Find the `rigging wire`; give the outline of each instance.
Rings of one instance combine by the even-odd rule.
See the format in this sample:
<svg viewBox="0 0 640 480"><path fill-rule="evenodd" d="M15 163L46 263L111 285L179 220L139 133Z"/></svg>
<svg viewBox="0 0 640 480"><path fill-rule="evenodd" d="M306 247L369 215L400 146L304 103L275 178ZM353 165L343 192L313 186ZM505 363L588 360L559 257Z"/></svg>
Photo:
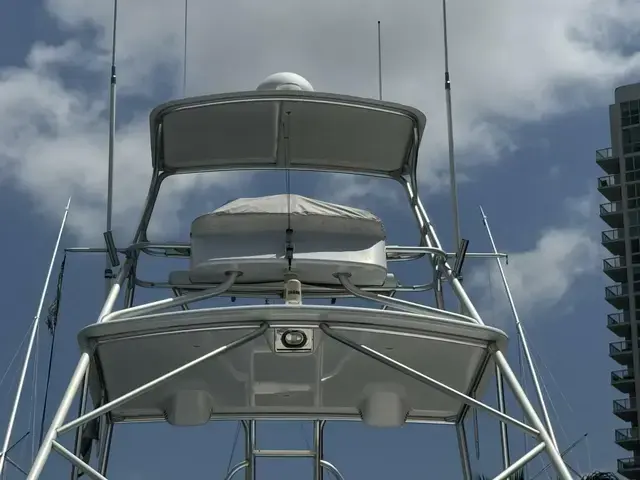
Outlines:
<svg viewBox="0 0 640 480"><path fill-rule="evenodd" d="M29 335L30 331L28 328L22 340L18 346L10 362L5 371L0 379L0 385L1 387L3 383L11 369L12 366L20 352L25 342Z"/></svg>
<svg viewBox="0 0 640 480"><path fill-rule="evenodd" d="M40 330L38 330L36 334L35 348L33 364L33 383L31 411L30 418L31 416L31 422L30 431L34 432L36 431L37 413L38 391L38 372L40 360L39 361L40 345ZM36 451L36 435L31 435L31 462L34 462Z"/></svg>
<svg viewBox="0 0 640 480"><path fill-rule="evenodd" d="M588 435L585 439L585 446L587 453L588 470L591 472L593 471L592 462L591 452L589 439Z"/></svg>
<svg viewBox="0 0 640 480"><path fill-rule="evenodd" d="M531 348L531 344L530 346L533 358L532 359L537 365L541 365L544 370L548 373L570 412L575 413L570 403L562 391L550 369L547 366L541 356L537 352L535 348ZM545 383L540 370L538 370L539 374L538 376L555 415L558 420L561 418L555 406L547 386ZM558 421L560 429L566 440L568 443L569 438L565 430L562 425L562 422ZM579 470L582 470L579 460L577 458L575 461Z"/></svg>
<svg viewBox="0 0 640 480"><path fill-rule="evenodd" d="M48 403L48 399L54 354L55 350L55 344L60 304L61 300L65 266L66 266L66 252L62 260L59 273L55 298L49 307L46 324L51 335L51 341L48 362L47 372L40 426L39 443L39 447L42 443L44 434L44 426Z"/></svg>
<svg viewBox="0 0 640 480"><path fill-rule="evenodd" d="M226 471L226 476L230 473L234 456L237 446L238 443L241 426L241 421L239 421L238 420L235 434L233 443L232 444L232 448L228 459Z"/></svg>
<svg viewBox="0 0 640 480"><path fill-rule="evenodd" d="M48 396L49 392L52 369L53 360L54 356L56 335L56 329L53 329L51 342L50 346L48 363L46 380L45 385L43 405L41 416L40 428L39 441L39 445L43 444L42 443L44 432L44 425L46 416L48 401Z"/></svg>

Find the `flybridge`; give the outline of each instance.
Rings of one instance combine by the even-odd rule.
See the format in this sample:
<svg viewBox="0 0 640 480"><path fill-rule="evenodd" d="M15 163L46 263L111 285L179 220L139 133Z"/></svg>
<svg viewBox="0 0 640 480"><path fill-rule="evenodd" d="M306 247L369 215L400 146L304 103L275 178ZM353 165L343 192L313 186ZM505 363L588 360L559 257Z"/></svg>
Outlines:
<svg viewBox="0 0 640 480"><path fill-rule="evenodd" d="M156 107L150 117L153 173L142 216L130 245L119 249L107 231L107 248L68 250L108 252L109 268L117 270L98 320L78 333L82 355L27 478L39 478L53 450L69 460L75 471L96 479L106 479L113 431L119 424L155 421L190 427L218 420L238 420L246 430L244 459L228 472L227 479L245 470L248 479L255 478L257 457L312 457L314 480L322 479L324 470L341 479L339 469L324 457L324 428L327 421L358 420L377 427L396 428L406 423L447 424L456 429L465 480L472 476L464 422L473 407L533 436L539 442L523 457L507 465L495 479L504 479L545 450L562 480L571 478L558 450L547 415L539 417L506 360L507 335L485 324L461 284L460 277L464 257L501 257L496 251L486 254L466 253L466 240L456 252L447 252L442 246L418 194L416 175L418 153L427 117L415 108L378 100L313 91L308 81L294 74L278 74L264 81L258 90L183 99ZM416 246L389 246L383 221L368 211L292 194L289 181L283 195L238 199L192 221L189 244L154 242L146 233L163 180L175 174L275 168L288 176L293 169L377 176L397 181L405 190L421 241ZM314 445L308 450L272 450L256 448L256 432L262 419L311 420L315 426ZM496 366L529 419L527 424L478 400L495 371ZM183 267L160 279L142 279L136 268L141 256L182 259ZM406 284L392 270L396 261L410 262L429 276L421 284ZM211 298L254 298L255 304L198 308L197 302ZM168 292L166 298L154 302L136 303L136 288L154 288ZM423 304L401 299L403 292L432 292L433 302ZM73 451L63 446L58 437L73 431L78 435ZM68 409L78 395L82 408L77 418L67 421ZM445 303L444 288L450 288L463 308ZM341 304L342 298L361 299L366 306L352 307ZM312 305L306 298L327 302ZM97 444L97 456L87 446ZM123 308L114 307L121 296Z"/></svg>

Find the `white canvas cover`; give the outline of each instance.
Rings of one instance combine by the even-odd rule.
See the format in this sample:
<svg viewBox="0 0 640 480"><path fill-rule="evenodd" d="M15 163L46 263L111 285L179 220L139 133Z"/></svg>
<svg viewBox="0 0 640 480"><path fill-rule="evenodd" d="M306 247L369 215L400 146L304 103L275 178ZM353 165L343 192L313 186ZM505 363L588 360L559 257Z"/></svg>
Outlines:
<svg viewBox="0 0 640 480"><path fill-rule="evenodd" d="M384 227L379 219L370 212L297 195L283 194L256 198L243 198L230 202L211 213L199 217L191 225L190 280L196 283L217 283L224 280L228 271L241 271L238 283L265 283L282 281L289 268L286 252L287 242L287 228L292 230L291 240L293 249L291 269L303 283L318 285L340 285L336 273L350 273L352 282L361 286L380 286L385 282L387 275Z"/></svg>
<svg viewBox="0 0 640 480"><path fill-rule="evenodd" d="M371 235L380 239L385 239L384 227L380 219L368 211L293 194L280 194L270 196L251 198L242 198L229 202L211 213L198 217L192 224L192 235L205 235L209 233L237 233L274 231L274 229L281 230L290 215L292 226L307 231L315 231L328 232Z"/></svg>

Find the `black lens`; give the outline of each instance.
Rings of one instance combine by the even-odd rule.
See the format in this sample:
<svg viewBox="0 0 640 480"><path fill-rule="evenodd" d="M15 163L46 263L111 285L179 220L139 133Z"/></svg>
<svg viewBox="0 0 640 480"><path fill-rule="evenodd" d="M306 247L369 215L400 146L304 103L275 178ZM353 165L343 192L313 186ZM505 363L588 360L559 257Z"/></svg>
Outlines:
<svg viewBox="0 0 640 480"><path fill-rule="evenodd" d="M281 338L282 343L285 347L294 349L304 347L307 341L307 337L305 333L301 331L297 330L289 330L284 333Z"/></svg>

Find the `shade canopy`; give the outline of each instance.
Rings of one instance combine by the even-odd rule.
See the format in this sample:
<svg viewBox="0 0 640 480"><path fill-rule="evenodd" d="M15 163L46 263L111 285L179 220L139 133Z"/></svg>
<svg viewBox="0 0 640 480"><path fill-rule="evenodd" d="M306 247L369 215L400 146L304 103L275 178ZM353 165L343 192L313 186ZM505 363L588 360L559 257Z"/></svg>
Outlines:
<svg viewBox="0 0 640 480"><path fill-rule="evenodd" d="M152 156L154 167L163 172L177 173L224 170L293 169L362 174L396 178L415 173L417 150L427 119L418 109L393 103L335 94L301 91L250 91L190 98L166 103L153 110L150 116Z"/></svg>

